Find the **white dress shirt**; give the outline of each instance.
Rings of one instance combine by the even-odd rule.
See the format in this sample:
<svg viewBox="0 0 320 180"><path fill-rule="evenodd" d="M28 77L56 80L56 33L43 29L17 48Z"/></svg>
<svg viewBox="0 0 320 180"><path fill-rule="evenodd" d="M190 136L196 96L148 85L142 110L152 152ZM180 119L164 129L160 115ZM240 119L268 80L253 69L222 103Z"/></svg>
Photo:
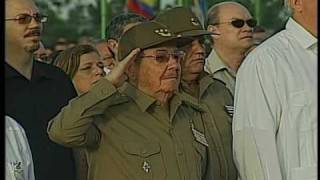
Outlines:
<svg viewBox="0 0 320 180"><path fill-rule="evenodd" d="M233 143L235 163L239 171L242 180L317 180L317 174L317 73L317 39L308 32L294 20L290 18L286 25L286 29L278 33L267 40L250 53L241 66L237 74L237 78L235 94L235 111L233 121Z"/></svg>
<svg viewBox="0 0 320 180"><path fill-rule="evenodd" d="M35 180L34 174L34 170L33 165L32 156L25 132L21 126L13 119L5 115L6 136L5 149L6 149L5 153L6 163L6 176L5 180Z"/></svg>

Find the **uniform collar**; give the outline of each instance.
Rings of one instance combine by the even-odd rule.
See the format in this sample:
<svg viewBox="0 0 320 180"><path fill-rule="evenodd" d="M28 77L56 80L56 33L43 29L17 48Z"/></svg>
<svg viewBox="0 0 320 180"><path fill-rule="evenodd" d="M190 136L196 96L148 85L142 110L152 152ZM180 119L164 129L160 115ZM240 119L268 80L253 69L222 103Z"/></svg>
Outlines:
<svg viewBox="0 0 320 180"><path fill-rule="evenodd" d="M214 74L219 71L224 70L226 69L231 75L235 77L235 73L232 71L230 69L222 60L219 56L214 49L215 48L212 48L211 52L207 59L207 62L208 66L212 68L211 71L212 71L211 74Z"/></svg>
<svg viewBox="0 0 320 180"><path fill-rule="evenodd" d="M142 112L146 112L149 107L153 105L156 105L156 99L147 95L141 91L131 84L126 82L125 84L118 89L119 91L120 92L128 96L135 102ZM180 106L182 103L182 101L180 97L176 95L175 94L169 102L170 106L169 118L170 122L171 122Z"/></svg>
<svg viewBox="0 0 320 180"><path fill-rule="evenodd" d="M156 99L153 98L147 95L135 87L131 84L129 83L125 83L119 90L120 92L127 95L128 96L135 102L142 112L145 112L152 104L156 102Z"/></svg>
<svg viewBox="0 0 320 180"><path fill-rule="evenodd" d="M184 104L188 106L192 107L192 108L202 112L206 111L204 109L200 104L200 103L199 99L196 98L185 92L181 90L180 90L177 96L182 102Z"/></svg>
<svg viewBox="0 0 320 180"><path fill-rule="evenodd" d="M292 18L290 17L286 25L286 30L290 32L296 38L299 43L303 48L307 49L311 47L316 44L317 44L317 38L316 38L310 33L306 30L297 22Z"/></svg>

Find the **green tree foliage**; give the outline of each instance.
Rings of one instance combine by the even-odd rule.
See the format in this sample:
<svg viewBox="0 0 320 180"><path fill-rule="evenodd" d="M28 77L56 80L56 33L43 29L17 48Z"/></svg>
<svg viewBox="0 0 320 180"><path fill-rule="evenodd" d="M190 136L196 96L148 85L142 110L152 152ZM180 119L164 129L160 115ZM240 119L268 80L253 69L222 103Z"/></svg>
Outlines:
<svg viewBox="0 0 320 180"><path fill-rule="evenodd" d="M49 21L44 26L44 33L43 40L46 46L51 46L60 37L64 37L68 40L72 41L76 41L82 36L90 36L99 39L101 34L101 26L100 0L95 0L98 6L86 5L79 3L82 0L35 0L41 11L42 11L49 16ZM283 11L282 0L259 0L260 4L259 17L259 24L267 30L274 32L284 27L287 16ZM123 12L126 0L110 0L107 9L107 25L112 17ZM241 3L248 8L254 17L256 17L256 4L258 0L234 0ZM75 6L68 11L69 17L65 19L61 17L58 11L48 7L50 3L59 8L55 9L64 8L72 3ZM182 4L187 7L191 5L193 0L176 0L177 3ZM207 4L208 8L217 3L225 1L226 0L207 0Z"/></svg>

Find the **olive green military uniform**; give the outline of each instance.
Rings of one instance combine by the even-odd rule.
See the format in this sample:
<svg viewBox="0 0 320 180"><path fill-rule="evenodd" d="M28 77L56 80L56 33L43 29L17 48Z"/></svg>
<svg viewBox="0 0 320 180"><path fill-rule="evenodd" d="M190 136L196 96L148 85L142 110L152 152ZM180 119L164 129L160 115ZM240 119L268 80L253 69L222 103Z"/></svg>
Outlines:
<svg viewBox="0 0 320 180"><path fill-rule="evenodd" d="M173 98L170 104L170 110L163 109L158 105L154 99L146 95L128 83L118 90L114 88L109 81L102 79L95 85L91 91L73 100L63 109L61 113L50 122L48 128L49 137L54 141L65 146L72 147L84 147L87 149L89 165L89 180L104 180L108 179L117 180L165 179L172 180L189 180L212 179L210 175L205 174L212 169L207 164L207 153L206 146L196 141L191 129L192 123L197 131L204 132L204 128L201 119L200 114L203 110L195 104L189 102L185 103L177 96Z"/></svg>
<svg viewBox="0 0 320 180"><path fill-rule="evenodd" d="M206 72L202 77L199 82L199 98L195 100L201 105L201 107L205 110L202 115L202 116L208 131L204 133L206 134L209 146L209 151L210 161L214 163L213 175L215 180L237 180L237 171L233 161L232 144L232 113L228 113L226 106L233 106L233 102L231 94L225 86L225 84L219 80L212 78L212 75L208 75ZM189 92L187 85L182 81L180 95L185 97L183 99L190 100L194 99L186 92Z"/></svg>
<svg viewBox="0 0 320 180"><path fill-rule="evenodd" d="M214 168L209 171L214 180L237 180L237 171L233 161L232 146L232 129L231 122L232 118L233 102L231 93L229 92L224 83L219 80L213 78L212 75L203 72L198 79L199 84L198 89L191 89L187 83L182 81L180 86L181 88L179 95L184 100L197 103L205 110L201 112L201 117L206 128L205 135L207 137L208 145L208 162ZM198 19L189 8L177 7L160 13L155 19L155 20L167 26L179 37L198 37L211 34L213 34L203 29Z"/></svg>
<svg viewBox="0 0 320 180"><path fill-rule="evenodd" d="M142 180L147 179L164 180L210 180L214 178L211 174L212 164L208 160L207 140L204 136L205 128L201 115L205 111L196 103L181 100L180 96L175 96L170 100L168 109L164 109L157 101L128 83L117 89L106 79L100 79L89 92L82 95L71 101L48 125L49 136L53 141L65 146L74 147L82 147L86 149L88 155L89 173L88 180ZM137 25L128 30L121 38L119 46L119 59L123 58L135 47L146 48L176 39L167 28L155 22L150 22ZM146 37L139 38L142 35Z"/></svg>

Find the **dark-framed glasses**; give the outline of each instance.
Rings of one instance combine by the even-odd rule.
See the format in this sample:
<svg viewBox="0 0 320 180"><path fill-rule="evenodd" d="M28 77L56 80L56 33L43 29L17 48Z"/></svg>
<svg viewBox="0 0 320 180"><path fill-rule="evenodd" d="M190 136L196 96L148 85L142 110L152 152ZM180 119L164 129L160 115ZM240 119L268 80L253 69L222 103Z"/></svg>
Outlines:
<svg viewBox="0 0 320 180"><path fill-rule="evenodd" d="M258 22L254 19L242 20L244 19L235 19L229 22L223 22L212 24L213 25L226 24L230 24L234 27L237 28L241 28L246 24L251 28L252 28L256 27L257 23Z"/></svg>
<svg viewBox="0 0 320 180"><path fill-rule="evenodd" d="M31 15L29 14L20 14L18 15L14 18L8 18L4 20L7 21L16 21L20 24L27 24L31 23L32 19L33 18L34 18L36 22L40 23L44 23L48 21L48 16L38 13L36 13Z"/></svg>
<svg viewBox="0 0 320 180"><path fill-rule="evenodd" d="M155 54L156 55L146 55L144 54L140 55L140 58L152 58L156 60L156 61L160 63L167 62L169 61L170 57L171 57L176 60L180 60L184 58L185 54L185 52L181 50L177 50L172 52L170 52L166 50L157 50Z"/></svg>

